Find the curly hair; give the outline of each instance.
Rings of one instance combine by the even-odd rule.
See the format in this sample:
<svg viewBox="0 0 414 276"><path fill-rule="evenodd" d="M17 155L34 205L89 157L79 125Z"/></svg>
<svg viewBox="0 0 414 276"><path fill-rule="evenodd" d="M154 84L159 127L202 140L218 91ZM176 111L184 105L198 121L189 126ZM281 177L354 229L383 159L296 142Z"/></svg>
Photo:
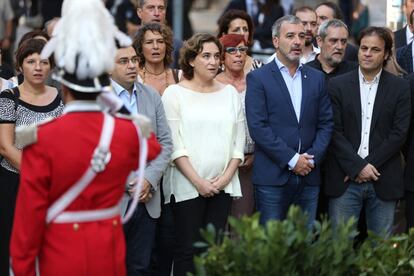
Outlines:
<svg viewBox="0 0 414 276"><path fill-rule="evenodd" d="M184 77L189 80L193 79L194 75L194 68L190 64L203 49L205 43L211 42L216 44L219 50L220 58L223 52L223 47L218 39L214 36L210 34L206 33L199 33L194 35L188 40L184 44L180 51L180 57L179 61L180 67L183 72Z"/></svg>
<svg viewBox="0 0 414 276"><path fill-rule="evenodd" d="M254 28L253 22L249 14L241 10L230 9L222 15L218 21L218 32L217 37L219 38L226 34L228 34L230 24L233 20L237 19L241 19L246 21L248 26L249 31L248 44L247 46L251 46L253 42L253 38Z"/></svg>
<svg viewBox="0 0 414 276"><path fill-rule="evenodd" d="M164 41L166 46L165 55L163 62L165 67L169 67L173 60L173 35L171 29L167 25L156 23L149 23L143 25L138 31L134 39L133 46L136 52L139 59L139 67L143 69L146 61L143 52L143 46L145 35L149 30L153 33L157 33L161 35Z"/></svg>

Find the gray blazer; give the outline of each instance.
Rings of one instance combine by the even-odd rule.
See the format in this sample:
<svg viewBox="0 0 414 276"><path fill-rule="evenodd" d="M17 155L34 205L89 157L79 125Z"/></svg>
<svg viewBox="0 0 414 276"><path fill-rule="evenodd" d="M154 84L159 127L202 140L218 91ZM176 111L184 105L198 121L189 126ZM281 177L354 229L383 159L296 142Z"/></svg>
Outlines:
<svg viewBox="0 0 414 276"><path fill-rule="evenodd" d="M163 105L161 101L161 98L156 90L146 85L136 82L135 84L137 88L137 100L138 112L146 116L151 119L152 128L162 148L161 152L157 158L149 163L148 164L145 171L145 179L149 181L155 191L151 200L145 204L149 215L153 218L159 218L161 211L161 201L160 197L161 193L160 188L160 180L166 170L169 163L173 147L170 130L167 122Z"/></svg>

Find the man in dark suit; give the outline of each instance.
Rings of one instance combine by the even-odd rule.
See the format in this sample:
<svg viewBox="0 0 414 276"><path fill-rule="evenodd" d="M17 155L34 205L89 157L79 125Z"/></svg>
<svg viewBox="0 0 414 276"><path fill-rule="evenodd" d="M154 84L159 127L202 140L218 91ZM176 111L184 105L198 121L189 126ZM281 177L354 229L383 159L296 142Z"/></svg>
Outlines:
<svg viewBox="0 0 414 276"><path fill-rule="evenodd" d="M408 73L412 73L413 71L413 43L412 41L407 45L405 45L401 47L396 50L396 58L399 65ZM409 24L405 27L409 30L413 30L414 14L414 8L411 12L409 18L408 16Z"/></svg>
<svg viewBox="0 0 414 276"><path fill-rule="evenodd" d="M407 24L405 27L394 32L394 38L395 48L397 49L406 45L412 42L413 38L413 34ZM404 12L406 17L406 22L410 22L410 15L414 8L414 0L404 0L403 7Z"/></svg>
<svg viewBox="0 0 414 276"><path fill-rule="evenodd" d="M298 17L290 15L278 19L272 28L273 44L277 51L275 59L268 64L248 74L247 79L246 106L246 113L248 125L251 136L255 142L255 156L252 181L255 187L257 209L261 214L260 222L264 223L270 219L284 219L290 205L295 204L300 206L308 215L308 227L311 228L315 217L319 192L320 174L319 167L329 143L333 127L331 104L324 87L324 74L312 68L303 66L299 63L305 41L305 33L303 25Z"/></svg>
<svg viewBox="0 0 414 276"><path fill-rule="evenodd" d="M335 125L329 152L326 162L325 189L326 194L330 197L329 215L335 228L343 220L347 220L352 216L358 219L363 203L366 209L366 220L368 229L377 234L387 235L391 233L396 202L404 194L403 177L403 171L400 150L405 140L410 121L410 92L408 82L383 70L383 66L392 48L392 38L386 29L378 27L369 27L361 32L359 55L359 68L343 75L331 79L328 85L328 91L331 97L334 114L334 121Z"/></svg>
<svg viewBox="0 0 414 276"><path fill-rule="evenodd" d="M407 223L407 229L414 227L414 169L414 140L413 142L414 134L414 113L412 112L411 116L411 120L410 129L407 138L406 146L404 152L406 160L406 164L404 177L405 187L405 215ZM414 103L414 72L406 77L410 81L411 97L411 106L413 109Z"/></svg>

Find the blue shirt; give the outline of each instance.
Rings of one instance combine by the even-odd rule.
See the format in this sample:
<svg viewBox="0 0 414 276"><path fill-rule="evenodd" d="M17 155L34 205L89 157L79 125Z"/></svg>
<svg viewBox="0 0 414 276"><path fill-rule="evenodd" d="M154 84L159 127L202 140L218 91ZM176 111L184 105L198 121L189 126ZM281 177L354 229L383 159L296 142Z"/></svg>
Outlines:
<svg viewBox="0 0 414 276"><path fill-rule="evenodd" d="M301 74L302 64L300 64L296 70L295 75L291 76L287 67L278 59L276 54L275 59L276 64L279 69L282 76L287 87L296 116L299 123L300 117L301 106L302 96L302 81ZM294 168L299 158L299 154L297 152L288 163L290 169ZM300 151L300 140L299 142L298 151Z"/></svg>
<svg viewBox="0 0 414 276"><path fill-rule="evenodd" d="M135 84L134 83L133 92L131 93L116 82L115 81L111 79L111 83L113 88L116 93L122 100L127 109L134 115L138 113L137 100L137 88Z"/></svg>

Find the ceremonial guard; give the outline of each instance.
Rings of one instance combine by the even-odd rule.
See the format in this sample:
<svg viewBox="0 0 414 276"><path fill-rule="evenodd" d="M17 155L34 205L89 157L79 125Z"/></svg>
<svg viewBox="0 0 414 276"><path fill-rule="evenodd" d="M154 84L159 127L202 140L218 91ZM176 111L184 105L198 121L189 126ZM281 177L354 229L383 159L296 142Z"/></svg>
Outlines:
<svg viewBox="0 0 414 276"><path fill-rule="evenodd" d="M160 151L160 147L151 131L149 121L141 117L118 116L110 114L102 103L108 100L97 101L108 82L107 72L112 70L116 49L115 38L122 45L127 45L131 41L114 27L111 16L105 8L101 0L67 0L63 3L62 17L55 29L53 38L45 48L41 56L46 56L53 52L59 70L54 77L62 83L63 96L66 106L62 116L52 121L20 130L15 138L26 145L23 151L20 186L17 201L11 244L11 265L14 275L63 275L67 276L100 275L125 275L125 244L120 215L119 203L125 190L125 185L133 177L138 179L138 187L144 171L137 168L145 168L146 159L153 160ZM138 200L139 189L136 189L136 197L131 209Z"/></svg>

